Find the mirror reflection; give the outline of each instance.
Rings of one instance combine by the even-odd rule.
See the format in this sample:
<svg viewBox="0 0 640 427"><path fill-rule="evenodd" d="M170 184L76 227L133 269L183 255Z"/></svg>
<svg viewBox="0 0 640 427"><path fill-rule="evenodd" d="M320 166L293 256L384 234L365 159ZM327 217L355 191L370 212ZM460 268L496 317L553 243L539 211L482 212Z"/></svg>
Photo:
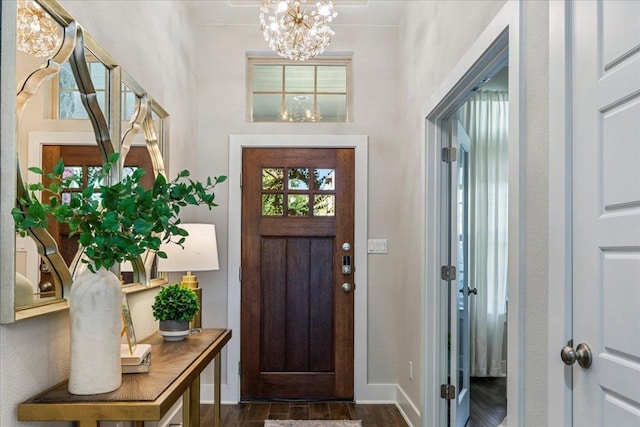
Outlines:
<svg viewBox="0 0 640 427"><path fill-rule="evenodd" d="M28 170L35 166L49 173L60 158L64 158L65 174L77 177L81 185L62 194L62 203L69 203L77 192L88 186L100 185L96 178L110 153L120 151L121 165L110 179L119 179L140 168L147 170L142 186L152 186L156 175L165 171L163 154L168 132L168 114L123 70L114 61L57 3L20 0L18 6L17 23L16 70L17 104L18 196L24 195L24 182L36 183L41 176ZM1 300L4 308L8 302L19 312L26 312L29 308L48 305L62 300L68 291L80 259L77 237L69 235L69 228L52 220L47 230L32 230L28 237L16 237L16 273L14 301ZM154 254L146 254L123 273L123 283L139 283L147 286L157 279ZM112 95L108 90L114 86L118 92ZM114 142L111 135L121 135ZM45 176L42 184L49 185ZM40 194L45 200L49 195Z"/></svg>

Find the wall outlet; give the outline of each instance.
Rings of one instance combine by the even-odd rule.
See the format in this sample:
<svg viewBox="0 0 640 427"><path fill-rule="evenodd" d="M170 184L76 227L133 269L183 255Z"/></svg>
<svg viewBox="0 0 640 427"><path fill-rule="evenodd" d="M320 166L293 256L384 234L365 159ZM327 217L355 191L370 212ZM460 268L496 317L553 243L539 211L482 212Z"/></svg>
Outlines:
<svg viewBox="0 0 640 427"><path fill-rule="evenodd" d="M411 361L409 361L409 376L410 380L412 380L414 379L413 370L413 362Z"/></svg>

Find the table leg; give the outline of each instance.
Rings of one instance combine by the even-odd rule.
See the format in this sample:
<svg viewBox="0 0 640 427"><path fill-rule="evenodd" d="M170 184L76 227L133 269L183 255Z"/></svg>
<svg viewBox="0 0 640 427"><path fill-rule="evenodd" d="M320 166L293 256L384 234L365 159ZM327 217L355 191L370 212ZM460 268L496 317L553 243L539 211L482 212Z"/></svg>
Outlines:
<svg viewBox="0 0 640 427"><path fill-rule="evenodd" d="M95 420L79 420L81 421L78 421L74 424L78 427L99 427L99 421Z"/></svg>
<svg viewBox="0 0 640 427"><path fill-rule="evenodd" d="M213 416L214 420L214 427L221 427L221 356L219 352L214 358L214 373L215 377L214 381L214 412Z"/></svg>
<svg viewBox="0 0 640 427"><path fill-rule="evenodd" d="M191 418L192 426L200 426L200 377L197 377L194 381L191 386L190 395L190 404Z"/></svg>

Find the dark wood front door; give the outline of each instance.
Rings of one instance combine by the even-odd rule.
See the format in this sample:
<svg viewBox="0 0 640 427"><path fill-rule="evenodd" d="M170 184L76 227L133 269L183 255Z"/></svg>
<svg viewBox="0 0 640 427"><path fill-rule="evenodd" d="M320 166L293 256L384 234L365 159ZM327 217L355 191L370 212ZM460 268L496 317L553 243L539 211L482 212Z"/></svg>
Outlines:
<svg viewBox="0 0 640 427"><path fill-rule="evenodd" d="M354 149L324 149L244 148L243 154L242 207L241 399L245 400L266 399L353 399L353 290L346 292L341 288L345 282L353 286L353 273L343 273L342 265L353 261L354 215ZM351 246L345 251L344 242Z"/></svg>

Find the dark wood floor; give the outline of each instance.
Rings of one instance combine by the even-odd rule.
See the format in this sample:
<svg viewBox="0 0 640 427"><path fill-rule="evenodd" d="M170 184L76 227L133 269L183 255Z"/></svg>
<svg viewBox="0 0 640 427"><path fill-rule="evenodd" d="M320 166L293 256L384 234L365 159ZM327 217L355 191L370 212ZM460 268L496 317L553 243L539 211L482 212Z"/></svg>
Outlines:
<svg viewBox="0 0 640 427"><path fill-rule="evenodd" d="M222 405L221 414L221 427L263 427L264 419L333 420L331 419L362 420L362 427L404 427L408 426L395 406L390 404L356 404L348 402L301 402L279 403L241 403L237 405ZM212 425L213 419L213 405L201 405L201 425Z"/></svg>
<svg viewBox="0 0 640 427"><path fill-rule="evenodd" d="M470 402L470 418L465 427L495 427L499 425L506 415L506 378L491 378L471 377Z"/></svg>
<svg viewBox="0 0 640 427"><path fill-rule="evenodd" d="M408 427L395 405L387 404L367 405L344 402L301 402L279 403L241 403L237 405L222 405L221 413L222 427L263 427L264 419L345 419L362 420L363 427ZM506 415L506 378L482 378L474 377L471 381L471 415L466 427L495 427L499 425ZM201 405L201 425L213 425L213 405Z"/></svg>

